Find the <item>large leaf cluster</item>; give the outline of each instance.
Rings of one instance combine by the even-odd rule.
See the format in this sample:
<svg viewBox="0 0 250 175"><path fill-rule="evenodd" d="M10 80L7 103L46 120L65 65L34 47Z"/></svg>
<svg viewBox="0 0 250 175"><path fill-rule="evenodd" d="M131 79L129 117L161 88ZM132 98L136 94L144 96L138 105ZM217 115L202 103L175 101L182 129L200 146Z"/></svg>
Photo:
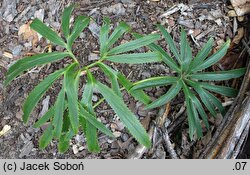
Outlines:
<svg viewBox="0 0 250 175"><path fill-rule="evenodd" d="M122 98L122 89L126 90L136 99L145 104L148 109L161 106L172 100L180 91L184 92L187 109L189 128L189 133L192 140L196 133L199 139L202 135L201 118L207 127L209 127L207 116L204 105L214 117L217 113L217 109L222 113L226 112L219 99L210 92L218 93L227 96L233 97L238 93L234 89L227 87L213 85L202 81L220 81L238 77L244 74L245 69L238 69L229 71L211 72L201 72L221 59L225 54L229 45L229 40L224 44L219 51L208 57L211 51L213 41L211 38L201 51L193 59L191 49L186 39L186 34L182 29L181 37L180 53L170 35L162 26L158 26L166 40L175 59L174 59L162 48L154 43L161 38L159 34L151 34L146 36L142 36L138 34L134 35L136 39L116 46L118 41L125 33L130 32L130 26L121 21L118 26L111 31L111 24L110 19L104 17L100 32L99 40L100 46L100 59L88 65L81 65L79 59L75 57L72 51L73 44L80 34L90 23L90 18L86 16L78 16L71 27L70 22L70 17L74 7L72 4L63 11L61 29L64 37L60 37L57 33L36 18L29 26L51 42L64 48L64 52L52 52L39 54L19 60L9 68L6 76L5 85L7 85L19 75L35 66L39 66L63 59L67 57L72 59L72 63L61 69L54 72L49 75L31 91L23 106L23 121L27 123L35 107L49 88L52 86L55 81L61 78L63 79L62 86L55 102L50 108L33 126L40 127L45 124L48 125L40 139L39 144L40 148L46 148L53 138L59 141L58 147L60 152L65 152L69 147L69 141L81 129L86 137L88 150L94 152L99 152L100 148L98 144L98 130L110 137L114 137L112 132L101 122L96 118L95 107L101 103L93 104L92 99L94 89L98 90L103 97L124 124L128 130L139 143L149 148L151 143L148 135L136 116L128 109ZM172 77L168 76L155 77L147 79L134 83L130 81L120 72L114 69L107 64L109 62L135 64L139 64L155 62L163 62L177 73ZM153 102L142 89L155 86L170 86L168 92ZM92 71L92 67L97 67L109 80L109 86L108 86L97 80ZM137 53L136 49L140 48L147 46L152 50L145 53ZM79 98L79 81L86 82Z"/></svg>
<svg viewBox="0 0 250 175"><path fill-rule="evenodd" d="M78 38L80 34L89 24L91 18L84 16L77 16L72 27L70 25L70 17L74 7L72 4L63 11L61 28L64 38L60 37L57 33L43 23L38 19L33 20L30 27L36 31L51 42L64 48L65 52L57 52L43 53L21 59L11 66L7 73L6 78L5 85L7 85L19 75L33 67L43 65L69 57L73 60L67 67L56 71L48 76L30 92L23 106L23 121L27 123L33 110L46 92L58 78L63 77L63 82L62 87L53 106L33 125L38 128L46 123L49 123L39 142L40 148L45 148L51 141L54 138L59 140L59 151L63 152L68 149L70 140L81 128L85 135L89 151L95 152L99 152L97 129L110 137L114 137L112 133L104 124L97 120L92 101L93 90L97 89L101 94L127 128L130 133L135 137L138 142L148 147L151 145L150 140L145 130L137 118L127 107L122 99L121 86L125 89L130 89L133 84L121 73L108 66L104 62L111 62L137 64L161 61L161 56L158 52L136 53L126 53L152 43L161 37L157 34L149 35L120 45L116 47L112 46L127 32L131 29L126 23L122 22L110 33L111 28L109 19L105 18L100 31L100 59L94 63L84 66L80 65L78 58L75 57L72 51L73 42ZM96 80L91 71L91 67L98 67L110 81L111 88ZM141 90L137 90L130 92L134 97L144 103L150 103L150 98ZM86 83L80 99L78 96L79 82L82 77L82 72L86 72Z"/></svg>
<svg viewBox="0 0 250 175"><path fill-rule="evenodd" d="M220 86L209 83L209 81L215 81L228 80L242 76L245 72L245 68L236 69L227 71L205 72L200 72L203 70L211 66L216 63L225 55L230 44L229 40L216 52L210 56L209 55L212 49L213 39L209 39L208 41L195 57L193 59L191 48L187 41L186 33L182 28L181 32L180 47L180 53L178 50L170 34L161 25L157 25L159 29L166 41L174 57L173 58L161 47L153 43L148 46L152 49L150 50L161 52L163 62L175 72L175 76L166 76L154 77L136 82L130 91L137 90L141 90L145 88L159 86L171 86L166 93L151 103L146 105L146 109L152 109L163 105L169 102L182 91L184 92L189 128L189 135L191 139L202 137L202 125L201 121L203 121L206 127L209 128L208 118L204 108L205 106L211 114L216 118L218 108L220 113L224 114L225 110L220 100L210 92L214 92L223 96L234 97L237 95L237 90L229 87ZM143 36L135 33L135 37L139 38Z"/></svg>

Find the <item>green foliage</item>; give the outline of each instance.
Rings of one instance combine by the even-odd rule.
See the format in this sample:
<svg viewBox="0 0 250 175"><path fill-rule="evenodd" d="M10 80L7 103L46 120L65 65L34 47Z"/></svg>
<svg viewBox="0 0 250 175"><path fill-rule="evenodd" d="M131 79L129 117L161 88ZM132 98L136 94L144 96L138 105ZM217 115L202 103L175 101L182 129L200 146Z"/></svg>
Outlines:
<svg viewBox="0 0 250 175"><path fill-rule="evenodd" d="M209 67L219 61L226 53L230 43L229 39L216 53L208 57L212 48L213 40L210 38L194 59L192 57L192 51L188 43L185 31L182 29L181 33L180 52L178 50L170 34L165 30L163 26L158 25L158 27L169 46L169 48L175 59L174 59L158 45L151 43L148 47L153 51L157 51L161 53L163 62L176 72L176 76L172 77L168 76L154 77L136 82L130 91L141 90L149 87L162 86L171 86L165 94L146 106L147 109L155 108L163 105L171 101L175 96L179 94L181 90L184 92L188 118L189 130L189 134L191 141L195 136L198 138L202 137L201 119L208 128L209 126L207 116L204 109L204 105L214 117L217 113L216 108L224 115L225 110L218 98L208 91L211 91L223 95L231 97L235 97L237 94L237 90L228 87L213 85L207 82L202 82L202 80L209 81L216 81L227 80L239 77L244 74L246 69L244 68L226 71L208 72L199 72ZM141 38L142 36L138 34L133 34L137 39Z"/></svg>
<svg viewBox="0 0 250 175"><path fill-rule="evenodd" d="M64 48L64 52L57 52L43 53L21 59L11 66L6 75L5 85L7 85L18 76L33 67L47 64L68 57L72 59L72 62L64 68L56 71L48 76L31 91L24 104L23 109L23 121L27 123L34 109L48 89L52 86L55 81L62 77L62 86L54 104L50 108L33 126L38 128L47 123L47 127L40 139L39 143L39 147L43 149L48 146L52 139L58 139L58 151L63 152L68 151L70 139L81 130L85 134L87 142L88 150L92 152L99 152L100 148L98 142L98 131L112 138L113 134L103 123L98 120L94 109L98 105L105 99L129 131L139 143L149 148L151 145L150 139L145 130L137 118L125 104L122 98L122 90L126 90L130 94L137 100L145 104L148 109L158 107L165 104L173 99L182 90L185 95L188 117L190 138L192 138L196 132L198 137L202 137L202 130L199 116L203 120L206 126L209 127L207 117L202 102L215 117L217 108L223 114L225 111L219 100L210 91L232 97L236 95L237 91L232 88L212 85L201 81L202 80L211 80L215 81L226 80L239 77L245 72L245 69L240 69L228 71L214 72L198 72L216 63L224 56L229 45L229 40L218 52L207 58L211 50L213 41L210 39L201 51L192 60L192 52L190 47L186 40L186 34L182 29L181 36L180 54L170 35L162 26L158 26L170 47L170 49L175 57L175 60L159 46L153 43L161 38L159 34L152 34L145 36L134 34L137 39L113 47L124 34L130 32L130 26L121 21L115 29L111 32L110 19L104 17L100 32L99 42L100 44L100 59L88 65L80 65L79 61L72 52L73 43L90 23L90 18L85 16L78 16L71 27L70 22L70 17L74 7L72 4L64 10L62 17L62 22L61 29L64 37L61 37L53 30L37 19L33 20L31 27L49 41ZM130 81L120 72L107 65L110 62L132 64L139 64L157 62L163 62L176 72L177 77L164 76L151 78L134 83ZM152 102L150 98L142 89L155 86L171 85L167 93L158 99ZM97 80L92 71L94 67L99 69L109 81L110 85L105 85ZM93 89L97 89L104 98L96 104L92 103ZM153 50L145 53L136 53L136 49L140 48L146 46ZM85 82L85 87L79 98L79 82Z"/></svg>
<svg viewBox="0 0 250 175"><path fill-rule="evenodd" d="M152 43L160 38L160 35L154 34L150 35L113 47L114 44L126 33L130 31L130 27L126 23L122 22L110 33L110 19L104 18L104 22L100 34L100 59L92 64L82 66L72 52L72 46L74 42L79 36L82 31L88 26L91 18L84 16L78 16L75 20L72 27L70 25L70 17L74 7L72 4L64 10L62 17L62 23L61 27L64 38L60 37L56 32L43 23L38 19L33 20L30 26L36 31L51 42L64 48L64 52L41 53L34 56L23 58L10 67L6 75L5 85L7 85L19 75L35 66L39 66L60 60L66 57L70 57L73 61L68 66L49 75L39 84L34 89L29 95L26 100L23 107L23 121L27 123L33 110L46 92L58 78L63 78L62 86L54 104L33 126L40 127L46 123L48 126L39 141L39 147L43 149L48 146L53 138L59 140L58 148L60 152L65 152L69 147L69 141L81 128L86 137L88 149L92 152L99 152L100 148L98 144L98 130L110 137L114 137L111 131L97 119L92 102L93 88L98 89L105 99L110 105L132 135L136 138L138 142L148 147L151 145L150 140L145 130L137 118L127 107L123 101L121 91L122 87L127 90L131 88L133 84L121 73L113 69L104 63L108 62L112 62L134 64L138 64L161 61L161 56L158 52L136 53L126 53L129 51L134 51L139 48ZM110 81L111 88L103 84L94 78L90 70L92 67L98 67ZM149 103L150 99L141 89L129 92L137 99L144 103ZM81 76L83 72L88 72L85 79L86 83L80 100L78 95L79 91L79 80L83 81Z"/></svg>

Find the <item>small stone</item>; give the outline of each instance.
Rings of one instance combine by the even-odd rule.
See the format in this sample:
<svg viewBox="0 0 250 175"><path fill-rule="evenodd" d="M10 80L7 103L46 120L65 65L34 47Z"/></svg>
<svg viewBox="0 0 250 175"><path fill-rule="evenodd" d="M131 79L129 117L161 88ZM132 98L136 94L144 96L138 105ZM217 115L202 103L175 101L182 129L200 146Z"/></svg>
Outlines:
<svg viewBox="0 0 250 175"><path fill-rule="evenodd" d="M216 22L218 26L222 26L222 22L220 18L216 19L215 22Z"/></svg>
<svg viewBox="0 0 250 175"><path fill-rule="evenodd" d="M83 135L76 134L78 135L75 136L75 140L76 140L78 144L84 143L85 141L85 139Z"/></svg>
<svg viewBox="0 0 250 175"><path fill-rule="evenodd" d="M121 132L116 131L112 134L117 138L121 136Z"/></svg>
<svg viewBox="0 0 250 175"><path fill-rule="evenodd" d="M124 142L128 140L129 139L129 135L125 133L126 134L122 134L121 137L121 138Z"/></svg>
<svg viewBox="0 0 250 175"><path fill-rule="evenodd" d="M99 38L100 32L100 28L96 23L92 22L91 24L90 22L88 29L89 27L89 29L92 33L94 37Z"/></svg>
<svg viewBox="0 0 250 175"><path fill-rule="evenodd" d="M92 96L92 101L95 102L98 100L98 97L95 95Z"/></svg>
<svg viewBox="0 0 250 175"><path fill-rule="evenodd" d="M23 45L27 48L32 47L32 45L31 41L26 43Z"/></svg>
<svg viewBox="0 0 250 175"><path fill-rule="evenodd" d="M77 147L77 145L73 145L72 148L74 154L77 154L79 151Z"/></svg>
<svg viewBox="0 0 250 175"><path fill-rule="evenodd" d="M41 10L37 10L34 15L34 17L40 19L42 22L44 18L44 9L39 9Z"/></svg>
<svg viewBox="0 0 250 175"><path fill-rule="evenodd" d="M56 50L58 51L62 51L61 52L65 49L64 48L60 46L56 46Z"/></svg>
<svg viewBox="0 0 250 175"><path fill-rule="evenodd" d="M78 150L81 151L85 149L84 145L83 147L82 145L81 148L80 146Z"/></svg>
<svg viewBox="0 0 250 175"><path fill-rule="evenodd" d="M20 120L21 120L23 115L23 111L21 109L20 111L16 113L16 118Z"/></svg>
<svg viewBox="0 0 250 175"><path fill-rule="evenodd" d="M15 49L12 50L12 54L15 56L16 56L20 55L20 51L21 52L23 47L20 45L17 46L13 48Z"/></svg>
<svg viewBox="0 0 250 175"><path fill-rule="evenodd" d="M79 37L82 38L80 39L86 38L86 34L83 32L81 32Z"/></svg>
<svg viewBox="0 0 250 175"><path fill-rule="evenodd" d="M90 53L89 57L88 58L89 61L94 61L99 59L99 56L98 55L94 53Z"/></svg>

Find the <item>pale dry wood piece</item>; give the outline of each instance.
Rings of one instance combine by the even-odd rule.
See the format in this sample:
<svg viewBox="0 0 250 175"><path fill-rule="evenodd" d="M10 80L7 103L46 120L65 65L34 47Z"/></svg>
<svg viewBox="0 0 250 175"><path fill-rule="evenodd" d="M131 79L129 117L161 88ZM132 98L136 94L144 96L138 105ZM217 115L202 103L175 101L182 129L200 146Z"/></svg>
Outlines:
<svg viewBox="0 0 250 175"><path fill-rule="evenodd" d="M171 142L170 139L169 135L167 130L165 130L163 134L163 139L166 146L167 150L169 154L172 159L179 159L176 152L175 151Z"/></svg>
<svg viewBox="0 0 250 175"><path fill-rule="evenodd" d="M241 136L244 131L245 128L247 127L250 120L250 99L248 96L246 100L241 106L241 108L238 112L237 110L231 115L234 115L234 118L228 127L225 128L222 134L224 136L226 136L227 133L227 137L224 138L227 140L223 140L223 137L219 137L222 138L218 140L218 142L219 144L221 139L222 143L221 141L222 146L220 150L216 156L216 158L222 159L229 158L231 157L233 153L235 148L236 148Z"/></svg>
<svg viewBox="0 0 250 175"><path fill-rule="evenodd" d="M232 5L233 6L235 11L238 16L242 16L246 14L250 13L250 0L230 0Z"/></svg>
<svg viewBox="0 0 250 175"><path fill-rule="evenodd" d="M250 121L249 121L247 126L241 136L237 145L237 146L234 151L231 157L229 158L233 159L236 159L239 154L241 150L241 148L243 145L244 141L248 140L247 139L247 137L249 133L250 125Z"/></svg>
<svg viewBox="0 0 250 175"><path fill-rule="evenodd" d="M182 3L180 3L180 4L172 6L172 7L167 10L164 14L160 15L160 18L167 17L175 13L180 10L182 12L183 12L189 9L190 10L193 8L190 6L188 6Z"/></svg>

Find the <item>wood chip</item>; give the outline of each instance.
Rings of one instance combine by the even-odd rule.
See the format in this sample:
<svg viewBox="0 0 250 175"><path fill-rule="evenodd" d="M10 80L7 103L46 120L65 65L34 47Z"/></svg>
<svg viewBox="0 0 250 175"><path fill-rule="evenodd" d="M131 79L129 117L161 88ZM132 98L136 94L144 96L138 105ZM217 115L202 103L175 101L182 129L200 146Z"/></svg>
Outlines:
<svg viewBox="0 0 250 175"><path fill-rule="evenodd" d="M2 136L6 134L11 128L11 126L9 125L5 125L1 131L0 132L0 136Z"/></svg>
<svg viewBox="0 0 250 175"><path fill-rule="evenodd" d="M4 52L3 55L4 56L8 58L12 59L13 57L12 53L6 52Z"/></svg>
<svg viewBox="0 0 250 175"><path fill-rule="evenodd" d="M234 38L232 42L236 44L240 44L239 43L243 37L244 35L244 28L242 27L237 30L237 34Z"/></svg>

